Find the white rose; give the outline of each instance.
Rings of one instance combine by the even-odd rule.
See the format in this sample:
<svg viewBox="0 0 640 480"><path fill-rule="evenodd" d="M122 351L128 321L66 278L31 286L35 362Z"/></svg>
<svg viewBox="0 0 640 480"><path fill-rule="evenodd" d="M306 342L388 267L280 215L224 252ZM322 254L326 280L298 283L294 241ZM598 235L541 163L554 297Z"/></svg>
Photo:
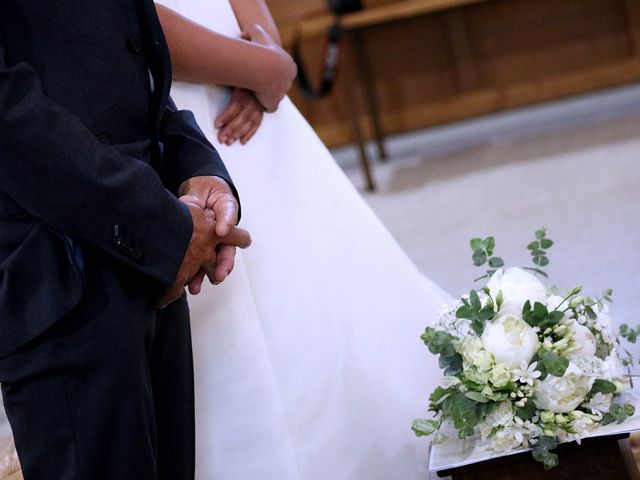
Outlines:
<svg viewBox="0 0 640 480"><path fill-rule="evenodd" d="M514 414L512 404L508 401L502 401L487 417L485 422L489 424L493 427L510 425L512 422Z"/></svg>
<svg viewBox="0 0 640 480"><path fill-rule="evenodd" d="M484 331L481 338L485 349L493 355L497 364L502 364L512 369L517 368L524 362L528 365L531 359L537 351L539 343L537 334L525 321L511 314L506 314L490 321L485 324Z"/></svg>
<svg viewBox="0 0 640 480"><path fill-rule="evenodd" d="M490 381L495 387L500 388L506 386L511 380L511 373L510 369L503 365L496 365L491 371Z"/></svg>
<svg viewBox="0 0 640 480"><path fill-rule="evenodd" d="M480 385L484 385L488 383L490 374L489 371L482 371L474 367L468 367L464 369L464 374L467 379L475 383Z"/></svg>
<svg viewBox="0 0 640 480"><path fill-rule="evenodd" d="M573 320L567 324L568 331L572 333L572 337L574 344L580 347L579 349L567 355L570 360L574 360L580 358L589 358L594 356L596 352L597 344L596 338L589 329L589 328L576 322L577 321Z"/></svg>
<svg viewBox="0 0 640 480"><path fill-rule="evenodd" d="M486 350L484 348L482 341L476 337L468 336L463 339L460 345L459 349L465 362L469 365L475 366L479 371L484 372L489 370L493 367L494 363L492 355Z"/></svg>
<svg viewBox="0 0 640 480"><path fill-rule="evenodd" d="M490 438L491 445L491 449L497 452L505 452L520 447L523 441L523 436L521 430L511 427L505 427L495 432Z"/></svg>
<svg viewBox="0 0 640 480"><path fill-rule="evenodd" d="M487 285L494 300L497 298L499 292L502 291L503 298L503 302L499 313L509 313L520 316L524 305L528 299L533 307L535 302L546 304L547 293L545 287L538 278L522 269L513 266L505 271L501 270L497 270L492 276Z"/></svg>
<svg viewBox="0 0 640 480"><path fill-rule="evenodd" d="M557 413L566 413L574 410L583 402L590 391L594 380L582 374L582 370L578 368L575 364L570 363L565 373L562 377L557 377L550 374L542 381L538 382L535 386L534 402L539 409Z"/></svg>

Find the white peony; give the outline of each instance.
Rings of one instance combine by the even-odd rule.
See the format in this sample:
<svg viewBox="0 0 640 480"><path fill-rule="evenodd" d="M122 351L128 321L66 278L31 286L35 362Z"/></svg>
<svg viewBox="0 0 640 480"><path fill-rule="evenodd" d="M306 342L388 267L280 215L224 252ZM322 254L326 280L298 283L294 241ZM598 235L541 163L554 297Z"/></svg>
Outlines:
<svg viewBox="0 0 640 480"><path fill-rule="evenodd" d="M500 269L493 274L487 285L493 298L496 299L500 291L502 292L503 302L499 313L509 313L520 316L524 305L528 299L533 307L535 302L546 304L547 295L545 287L540 280L533 275L520 268L512 267L504 271Z"/></svg>
<svg viewBox="0 0 640 480"><path fill-rule="evenodd" d="M498 364L502 364L512 369L517 368L524 362L528 365L531 359L537 351L539 343L537 334L532 327L527 324L524 320L511 314L506 314L490 321L485 324L484 330L481 338L485 349L492 354Z"/></svg>
<svg viewBox="0 0 640 480"><path fill-rule="evenodd" d="M573 363L570 363L565 373L562 377L557 377L550 374L542 381L538 382L535 386L534 402L539 409L557 413L566 413L574 410L583 402L590 391L594 380L584 375L582 370Z"/></svg>
<svg viewBox="0 0 640 480"><path fill-rule="evenodd" d="M577 321L573 320L567 324L568 331L571 333L574 344L580 347L579 349L567 355L570 360L574 360L580 358L589 358L595 355L597 346L597 342L595 337L589 328L576 322Z"/></svg>

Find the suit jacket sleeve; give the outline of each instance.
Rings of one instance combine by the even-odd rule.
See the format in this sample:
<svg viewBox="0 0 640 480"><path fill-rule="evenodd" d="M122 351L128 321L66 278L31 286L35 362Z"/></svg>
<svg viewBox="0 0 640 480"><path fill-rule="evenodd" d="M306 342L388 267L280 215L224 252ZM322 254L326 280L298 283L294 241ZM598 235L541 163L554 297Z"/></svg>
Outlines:
<svg viewBox="0 0 640 480"><path fill-rule="evenodd" d="M186 179L198 176L217 176L225 180L229 185L239 203L239 197L236 189L219 155L198 126L191 111L178 109L173 101L169 99L165 113L160 124L160 140L163 145L163 177L168 188L175 193Z"/></svg>
<svg viewBox="0 0 640 480"><path fill-rule="evenodd" d="M157 173L144 162L121 155L115 148L102 144L80 120L44 94L35 71L28 64L20 63L9 67L5 62L1 35L0 38L0 189L31 215L50 228L76 238L84 240L167 285L173 282L192 234L191 217L187 208L166 189Z"/></svg>

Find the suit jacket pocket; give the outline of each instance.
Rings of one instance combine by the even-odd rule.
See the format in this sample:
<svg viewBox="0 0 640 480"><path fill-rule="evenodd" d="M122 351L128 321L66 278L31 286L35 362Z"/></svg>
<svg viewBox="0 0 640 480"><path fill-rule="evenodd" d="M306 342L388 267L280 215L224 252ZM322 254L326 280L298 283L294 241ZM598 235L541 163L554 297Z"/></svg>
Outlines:
<svg viewBox="0 0 640 480"><path fill-rule="evenodd" d="M54 233L39 223L33 223L19 246L0 262L0 358L4 357L37 336L66 314L79 302L83 292L83 284L82 275L74 263L64 239ZM0 228L8 232L18 225L0 221Z"/></svg>

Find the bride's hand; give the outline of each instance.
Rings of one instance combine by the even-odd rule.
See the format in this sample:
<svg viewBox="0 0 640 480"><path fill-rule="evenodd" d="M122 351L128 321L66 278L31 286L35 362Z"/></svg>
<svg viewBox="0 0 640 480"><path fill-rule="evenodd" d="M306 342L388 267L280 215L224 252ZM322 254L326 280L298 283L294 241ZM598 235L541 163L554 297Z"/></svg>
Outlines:
<svg viewBox="0 0 640 480"><path fill-rule="evenodd" d="M222 144L231 145L238 139L243 145L247 143L255 133L260 125L264 114L264 109L253 93L247 90L235 87L228 104L223 111L217 117L214 122L214 127L219 129L218 135L218 139Z"/></svg>
<svg viewBox="0 0 640 480"><path fill-rule="evenodd" d="M297 66L289 54L272 39L262 26L255 24L242 32L242 38L255 43L267 48L273 53L274 61L278 64L277 73L269 80L270 89L260 92L254 92L257 98L260 102L267 112L271 113L276 111L280 103L290 88L297 74Z"/></svg>

